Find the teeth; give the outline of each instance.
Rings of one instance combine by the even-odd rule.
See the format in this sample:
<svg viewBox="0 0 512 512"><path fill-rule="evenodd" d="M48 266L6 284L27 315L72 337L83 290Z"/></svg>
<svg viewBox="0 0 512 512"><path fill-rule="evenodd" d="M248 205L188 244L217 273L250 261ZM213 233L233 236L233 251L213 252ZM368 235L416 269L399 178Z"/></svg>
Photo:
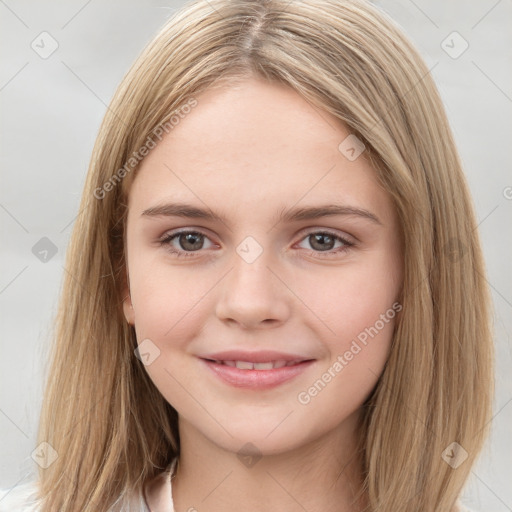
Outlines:
<svg viewBox="0 0 512 512"><path fill-rule="evenodd" d="M215 361L216 363L221 364L228 366L246 370L268 370L281 368L285 366L292 366L297 364L301 362L300 360L296 361L291 361L279 360L267 362L254 363L245 361L231 361Z"/></svg>
<svg viewBox="0 0 512 512"><path fill-rule="evenodd" d="M236 367L240 369L252 369L254 368L254 364L250 362L238 361L236 361Z"/></svg>
<svg viewBox="0 0 512 512"><path fill-rule="evenodd" d="M273 362L266 362L264 363L254 363L254 369L259 370L269 370L275 368Z"/></svg>

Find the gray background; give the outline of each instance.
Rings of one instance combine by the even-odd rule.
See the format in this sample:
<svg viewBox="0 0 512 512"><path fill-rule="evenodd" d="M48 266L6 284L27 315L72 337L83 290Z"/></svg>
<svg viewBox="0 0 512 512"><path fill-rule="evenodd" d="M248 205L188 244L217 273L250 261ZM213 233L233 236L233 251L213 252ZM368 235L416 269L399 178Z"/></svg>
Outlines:
<svg viewBox="0 0 512 512"><path fill-rule="evenodd" d="M48 350L48 337L64 272L63 259L78 206L93 143L104 113L117 85L137 55L170 15L184 3L180 1L56 1L52 2L0 0L0 37L2 52L0 75L1 123L1 159L0 218L3 241L0 251L1 356L0 361L0 487L7 488L27 479L36 471L31 455L34 449L42 389L43 364ZM511 171L512 67L512 0L482 0L477 2L409 0L375 2L401 25L423 56L441 92L474 199L494 303L497 364L495 411L491 437L468 483L463 501L474 509L489 512L512 511L512 353L510 339L512 331L512 229L512 175ZM46 236L58 252L37 258L32 248ZM59 46L47 59L36 53L51 50L52 38Z"/></svg>

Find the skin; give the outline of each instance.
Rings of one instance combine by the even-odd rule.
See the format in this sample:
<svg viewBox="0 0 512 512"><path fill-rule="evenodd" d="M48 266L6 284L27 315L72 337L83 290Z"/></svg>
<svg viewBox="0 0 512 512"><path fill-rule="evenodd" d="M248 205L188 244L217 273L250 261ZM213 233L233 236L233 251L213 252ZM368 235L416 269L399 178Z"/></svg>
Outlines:
<svg viewBox="0 0 512 512"><path fill-rule="evenodd" d="M262 501L279 511L358 511L365 505L363 500L354 501L354 494L361 481L361 464L354 452L360 408L378 381L388 356L396 317L388 322L307 405L298 401L298 393L308 390L366 328L373 326L397 299L402 282L402 247L397 217L390 198L378 182L364 152L352 162L337 147L351 133L339 120L311 105L290 88L252 78L230 89L207 90L196 97L198 104L145 158L130 190L126 245L129 281L123 306L127 321L135 326L138 344L147 339L161 352L145 369L166 400L178 411L181 454L177 474L172 483L175 510L186 511L193 507L202 512L261 511ZM299 376L270 390L245 390L230 386L205 369L197 355L232 349L271 349L307 355L316 361ZM326 204L346 205L371 211L380 223L354 214L288 222L276 221L285 208ZM224 215L226 222L204 219L141 215L146 209L172 201L182 201ZM255 239L264 252L250 264L235 251L248 235ZM324 252L311 235L327 229L355 244L338 253L344 242L326 239ZM250 467L241 462L236 453L249 441L263 457ZM187 241L182 235L163 245L158 241L179 228L199 231L206 236ZM165 502L163 487L154 484L148 492L148 502L155 510ZM177 257L171 250L187 252L192 257Z"/></svg>

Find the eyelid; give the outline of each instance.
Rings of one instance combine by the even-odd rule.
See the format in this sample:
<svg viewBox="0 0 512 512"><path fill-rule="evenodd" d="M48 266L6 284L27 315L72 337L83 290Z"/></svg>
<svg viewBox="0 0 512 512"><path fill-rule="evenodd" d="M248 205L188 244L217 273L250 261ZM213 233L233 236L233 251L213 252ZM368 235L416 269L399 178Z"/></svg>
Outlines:
<svg viewBox="0 0 512 512"><path fill-rule="evenodd" d="M329 228L320 226L311 226L300 230L296 236L304 237L310 234L322 232L345 239L347 242L355 244L360 240L353 235L346 232L340 232L333 228ZM190 227L178 228L175 230L169 230L163 233L158 239L159 242L168 238L171 236L175 236L184 233L196 232L208 238L212 238L207 229L191 226Z"/></svg>
<svg viewBox="0 0 512 512"><path fill-rule="evenodd" d="M170 245L172 240L176 238L182 234L186 234L195 233L200 235L209 240L212 245L219 245L212 241L210 236L201 228L182 228L175 231L171 230L164 233L157 241L161 245ZM172 251L175 252L193 254L196 252L202 252L202 250L194 251L186 251L180 250L178 251Z"/></svg>
<svg viewBox="0 0 512 512"><path fill-rule="evenodd" d="M297 236L301 236L303 238L308 235L316 233L323 233L338 237L344 240L348 243L354 245L360 241L354 236L344 231L340 231L333 228L330 228L318 226L313 226L302 229Z"/></svg>

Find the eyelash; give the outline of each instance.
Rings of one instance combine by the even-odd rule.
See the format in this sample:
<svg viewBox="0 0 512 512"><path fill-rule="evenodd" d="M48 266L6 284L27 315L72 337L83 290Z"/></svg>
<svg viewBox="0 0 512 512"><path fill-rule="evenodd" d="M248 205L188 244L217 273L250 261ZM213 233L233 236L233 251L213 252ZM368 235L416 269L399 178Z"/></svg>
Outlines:
<svg viewBox="0 0 512 512"><path fill-rule="evenodd" d="M332 249L328 251L319 251L311 250L310 252L315 255L327 254L327 256L320 256L329 258L334 255L346 252L356 244L339 235L327 230L321 230L319 231L312 231L304 235L301 241L306 239L310 236L315 234L326 235L333 238L336 241L341 241L344 245L336 250ZM180 235L187 234L196 234L208 238L206 234L196 230L183 230L165 235L163 239L159 240L160 246L167 246L169 252L177 257L192 257L202 250L192 251L180 251L172 248L171 243L174 239Z"/></svg>

